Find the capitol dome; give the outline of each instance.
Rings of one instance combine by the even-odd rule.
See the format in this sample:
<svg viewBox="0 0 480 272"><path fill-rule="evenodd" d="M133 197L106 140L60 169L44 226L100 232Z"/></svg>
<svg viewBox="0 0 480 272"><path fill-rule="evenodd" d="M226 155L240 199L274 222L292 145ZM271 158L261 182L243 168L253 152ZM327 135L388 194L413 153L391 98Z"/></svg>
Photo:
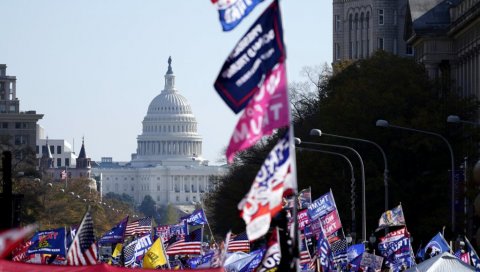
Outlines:
<svg viewBox="0 0 480 272"><path fill-rule="evenodd" d="M200 163L202 160L201 156L202 152L202 138L197 132L197 122L190 105L185 97L181 95L175 87L175 76L173 72L171 64L172 60L169 57L168 64L168 69L165 75L165 86L161 93L152 100L142 123L142 134L137 137L137 153L132 155L132 166L141 167L148 167L161 165L190 164Z"/></svg>

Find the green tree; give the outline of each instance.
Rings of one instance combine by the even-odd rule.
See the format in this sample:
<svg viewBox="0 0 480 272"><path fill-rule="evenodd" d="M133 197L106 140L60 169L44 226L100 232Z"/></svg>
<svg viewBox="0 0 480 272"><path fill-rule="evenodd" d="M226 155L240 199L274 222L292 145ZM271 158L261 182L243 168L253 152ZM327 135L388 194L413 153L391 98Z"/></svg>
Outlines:
<svg viewBox="0 0 480 272"><path fill-rule="evenodd" d="M143 200L140 206L139 205L139 210L146 216L152 217L158 224L160 221L159 213L157 212L156 203L152 198L150 195L146 195Z"/></svg>
<svg viewBox="0 0 480 272"><path fill-rule="evenodd" d="M343 66L334 73L321 73L310 79L317 95L298 95L292 97L295 111L294 125L295 135L304 141L318 141L351 146L359 151L365 162L366 174L367 224L368 236L376 227L384 208L383 160L378 150L369 145L325 137L310 137L309 132L313 127L329 133L372 140L382 146L387 154L390 171L390 209L402 202L409 230L418 241L430 239L432 235L450 224L450 185L449 176L450 162L448 149L442 140L427 135L374 127L376 119L387 119L393 124L436 132L446 136L454 148L457 162L464 156L476 158L476 150L473 144L478 141L476 131L447 125L446 118L449 114L457 114L468 120L475 115L478 109L478 103L470 98L460 99L454 90L443 88L429 79L423 66L410 60L382 52L378 52L368 59L362 60ZM217 191L206 199L206 206L209 211L212 225L217 235L223 235L231 228L235 233L244 229L243 221L238 216L237 204L250 188L252 182L266 155L275 143L278 136L274 135L239 155L227 175L223 178ZM313 152L297 150L297 170L299 189L311 187L313 198L318 197L332 188L342 219L343 225L348 229L350 225L350 170L348 165L341 159ZM361 183L358 159L346 152L355 165L357 222L361 222ZM296 84L297 92L302 92L302 85ZM357 223L356 233L360 233L360 224Z"/></svg>

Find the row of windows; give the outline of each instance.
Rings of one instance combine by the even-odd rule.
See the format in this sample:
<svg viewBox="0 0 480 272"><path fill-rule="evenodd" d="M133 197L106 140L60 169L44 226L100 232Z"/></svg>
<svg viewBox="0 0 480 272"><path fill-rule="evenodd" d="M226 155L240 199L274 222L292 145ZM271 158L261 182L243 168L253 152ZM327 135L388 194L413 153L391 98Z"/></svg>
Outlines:
<svg viewBox="0 0 480 272"><path fill-rule="evenodd" d="M62 146L58 145L56 147L56 154L62 154ZM53 145L49 145L50 151L51 154L55 154L55 146ZM45 145L42 145L42 153L39 155L45 154L47 153L47 149ZM37 144L36 149L36 154L39 154L39 147Z"/></svg>
<svg viewBox="0 0 480 272"><path fill-rule="evenodd" d="M202 193L206 192L210 188L214 186L212 185L205 185L201 184L197 186L193 184L189 185L185 184L183 187L179 184L175 184L174 191L178 193L182 191L183 188L183 192L190 192L195 193L199 192ZM150 187L149 184L141 184L140 187L140 191L150 191ZM130 187L130 191L135 191L135 187L134 185L130 185L124 184L123 187L123 191L126 192L128 188L129 187ZM119 192L121 186L117 183L115 183L113 188L115 192ZM161 185L157 183L157 188L156 186L157 191L161 191ZM110 184L106 184L106 190L110 192ZM58 159L57 162L58 164Z"/></svg>
<svg viewBox="0 0 480 272"><path fill-rule="evenodd" d="M369 46L370 42L368 39L364 41L349 42L349 59L368 57L369 55L370 48ZM338 60L342 59L341 46L339 43L334 43L334 49L335 59ZM386 50L385 42L384 38L378 37L376 43L376 50ZM393 38L393 43L392 54L398 54L398 47L397 38ZM413 55L413 50L410 45L406 45L405 54L409 55ZM366 54L364 51L366 48Z"/></svg>
<svg viewBox="0 0 480 272"><path fill-rule="evenodd" d="M370 13L368 12L364 13L362 12L359 14L357 13L349 15L349 30L358 29L370 28ZM334 15L334 27L336 33L342 30L342 21L340 15ZM385 25L385 9L377 9L378 21L378 25ZM393 25L397 25L397 10L393 10L392 19Z"/></svg>
<svg viewBox="0 0 480 272"><path fill-rule="evenodd" d="M57 158L56 161L56 163L57 167L61 167L62 165L62 160L61 158ZM70 160L69 158L65 158L64 160L65 164L64 165L68 167L70 166Z"/></svg>
<svg viewBox="0 0 480 272"><path fill-rule="evenodd" d="M14 144L17 145L28 145L29 143L29 136L27 135L15 135L14 138Z"/></svg>
<svg viewBox="0 0 480 272"><path fill-rule="evenodd" d="M0 104L0 113L5 113L7 112L7 108L5 104ZM10 105L8 109L10 113L11 112L16 112L16 105Z"/></svg>
<svg viewBox="0 0 480 272"><path fill-rule="evenodd" d="M194 132L196 129L196 125L181 125L183 126L177 125L178 126L170 125L166 125L162 126L145 126L145 131L148 132Z"/></svg>
<svg viewBox="0 0 480 272"><path fill-rule="evenodd" d="M30 123L26 122L15 122L14 125L15 129L27 129L31 127ZM11 125L7 122L2 122L1 124L1 128L8 129L10 126Z"/></svg>

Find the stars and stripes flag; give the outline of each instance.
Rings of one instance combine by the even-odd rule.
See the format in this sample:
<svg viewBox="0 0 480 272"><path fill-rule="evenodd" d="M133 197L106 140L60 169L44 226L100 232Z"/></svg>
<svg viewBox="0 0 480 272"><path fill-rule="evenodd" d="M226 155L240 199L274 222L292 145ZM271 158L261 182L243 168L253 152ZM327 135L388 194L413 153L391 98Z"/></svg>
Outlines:
<svg viewBox="0 0 480 272"><path fill-rule="evenodd" d="M75 237L67 252L67 264L75 266L84 265L92 265L97 263L97 246L95 242L95 237L93 227L93 220L89 210L88 210L84 216L78 229Z"/></svg>
<svg viewBox="0 0 480 272"><path fill-rule="evenodd" d="M138 242L138 240L135 240L131 242L124 248L124 263L125 267L128 267L132 265L135 261L135 249Z"/></svg>
<svg viewBox="0 0 480 272"><path fill-rule="evenodd" d="M310 255L307 247L305 238L303 234L301 234L300 237L301 240L300 245L300 265L303 266L304 266L310 263L311 261L311 257Z"/></svg>
<svg viewBox="0 0 480 272"><path fill-rule="evenodd" d="M141 219L140 219L127 224L127 226L125 232L125 236L132 236L138 234L138 235L142 235L148 233L150 233L152 228L152 221L151 217L146 217Z"/></svg>
<svg viewBox="0 0 480 272"><path fill-rule="evenodd" d="M228 244L228 248L227 251L230 252L235 252L239 251L248 253L250 250L250 243L247 236L246 232L241 233L241 234L234 236L231 237Z"/></svg>
<svg viewBox="0 0 480 272"><path fill-rule="evenodd" d="M180 239L170 244L167 248L167 255L200 255L202 247L202 236L203 228L200 228L193 231L188 235L184 238L180 238Z"/></svg>

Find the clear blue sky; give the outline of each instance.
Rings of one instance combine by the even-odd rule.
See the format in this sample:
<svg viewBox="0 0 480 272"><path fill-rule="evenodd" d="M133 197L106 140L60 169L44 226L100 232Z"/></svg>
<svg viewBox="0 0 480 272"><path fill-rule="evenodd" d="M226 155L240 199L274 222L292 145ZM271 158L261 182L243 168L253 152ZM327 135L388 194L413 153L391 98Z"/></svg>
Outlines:
<svg viewBox="0 0 480 272"><path fill-rule="evenodd" d="M225 59L236 43L271 1L267 0L262 3L233 31L222 33L216 9L209 0L70 0L3 0L1 4L0 27L0 63L8 64L7 74L17 76L17 93L22 111L33 110L45 115L41 123L50 138L65 139L71 143L75 138L75 149L78 154L82 135L85 139L87 156L97 161L104 156L111 156L114 160L127 161L136 149L136 138L141 132L141 124L150 102L163 88L168 56L172 56L177 89L187 98L197 119L199 132L203 137L203 156L214 164L225 156L221 152L228 142L238 117L230 111L214 90L213 83ZM300 73L302 67L320 65L331 62L332 56L332 3L327 0L281 0L281 7L287 56L288 78L290 82L303 80Z"/></svg>

